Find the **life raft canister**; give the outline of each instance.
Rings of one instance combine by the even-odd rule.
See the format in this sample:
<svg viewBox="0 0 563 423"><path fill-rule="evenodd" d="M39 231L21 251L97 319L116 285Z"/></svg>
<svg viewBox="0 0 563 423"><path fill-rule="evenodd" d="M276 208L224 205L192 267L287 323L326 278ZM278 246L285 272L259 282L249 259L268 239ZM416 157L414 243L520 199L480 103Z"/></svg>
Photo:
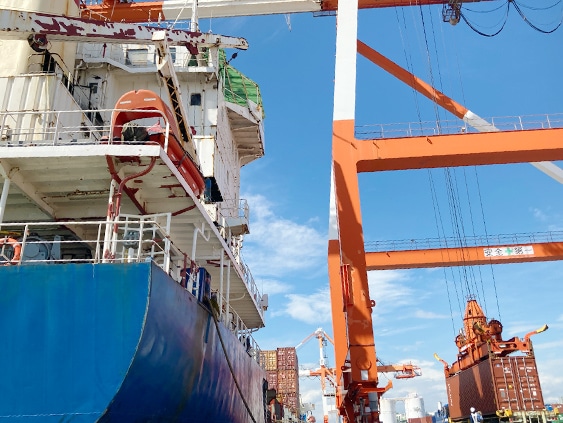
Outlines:
<svg viewBox="0 0 563 423"><path fill-rule="evenodd" d="M16 264L20 263L22 246L16 239L8 237L3 237L5 238L0 239L0 246L9 245L11 246L14 252L13 256L11 260L6 257L6 256L2 254L3 257L7 259L6 264Z"/></svg>

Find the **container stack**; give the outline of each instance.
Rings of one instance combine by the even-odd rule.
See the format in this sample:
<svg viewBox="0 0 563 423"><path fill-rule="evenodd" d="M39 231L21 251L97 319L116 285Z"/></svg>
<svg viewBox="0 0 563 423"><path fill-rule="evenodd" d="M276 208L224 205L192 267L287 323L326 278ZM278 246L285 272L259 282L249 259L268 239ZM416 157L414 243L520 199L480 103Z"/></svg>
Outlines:
<svg viewBox="0 0 563 423"><path fill-rule="evenodd" d="M275 389L277 393L277 400L293 413L299 415L299 386L298 363L296 351L294 347L283 347L276 350L266 351L261 351L261 361L267 373L268 389Z"/></svg>

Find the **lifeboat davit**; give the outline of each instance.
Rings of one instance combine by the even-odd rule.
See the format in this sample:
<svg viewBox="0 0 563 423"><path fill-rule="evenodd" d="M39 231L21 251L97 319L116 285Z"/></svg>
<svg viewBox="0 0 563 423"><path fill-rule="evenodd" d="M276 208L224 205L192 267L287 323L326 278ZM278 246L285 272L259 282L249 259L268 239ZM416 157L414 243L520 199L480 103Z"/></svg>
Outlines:
<svg viewBox="0 0 563 423"><path fill-rule="evenodd" d="M194 159L183 146L184 142L172 111L157 94L149 90L137 90L128 92L121 96L116 104L112 119L111 136L114 141L157 142L164 148L168 156L184 178L194 193L198 197L204 192L205 186L204 178ZM161 127L158 123L149 128L141 126L127 125L134 121L154 117L167 119L169 126L169 133L167 146L165 129Z"/></svg>

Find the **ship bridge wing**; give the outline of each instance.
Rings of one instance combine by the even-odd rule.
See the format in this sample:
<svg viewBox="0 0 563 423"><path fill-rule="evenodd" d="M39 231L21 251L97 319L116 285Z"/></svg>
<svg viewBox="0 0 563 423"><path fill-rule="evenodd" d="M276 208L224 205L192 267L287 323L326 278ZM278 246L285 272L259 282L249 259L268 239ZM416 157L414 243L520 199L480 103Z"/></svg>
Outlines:
<svg viewBox="0 0 563 423"><path fill-rule="evenodd" d="M220 72L223 82L223 92L234 140L238 148L239 158L241 166L247 164L264 155L264 138L263 125L264 113L261 94L258 85L253 81L231 66L225 61L224 52L219 59L224 63Z"/></svg>

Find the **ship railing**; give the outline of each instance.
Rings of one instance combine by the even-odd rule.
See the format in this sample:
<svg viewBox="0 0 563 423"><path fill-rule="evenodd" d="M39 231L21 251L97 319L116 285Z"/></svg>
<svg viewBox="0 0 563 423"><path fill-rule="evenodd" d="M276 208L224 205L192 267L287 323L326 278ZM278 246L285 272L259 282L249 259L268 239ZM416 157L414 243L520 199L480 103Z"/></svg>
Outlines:
<svg viewBox="0 0 563 423"><path fill-rule="evenodd" d="M359 125L355 127L355 136L359 139L371 139L398 138L422 136L430 136L454 134L474 133L481 132L461 120L452 120L430 121L414 122L382 124L373 124ZM485 119L500 131L511 131L545 129L563 128L563 113L557 113L553 114L546 114L515 116L496 117Z"/></svg>
<svg viewBox="0 0 563 423"><path fill-rule="evenodd" d="M16 112L8 111L0 112L0 147L73 145L96 144L137 144L147 142L148 136L152 134L164 134L163 149L167 150L169 135L169 123L164 114L154 110L135 110L140 114L159 114L159 117L148 117L137 120L130 126L134 128L130 135L114 138L111 133L112 129L110 124L93 124L87 116L104 116L106 121L110 121L113 113L126 111L126 109L102 109L98 110L44 111L28 111Z"/></svg>
<svg viewBox="0 0 563 423"><path fill-rule="evenodd" d="M246 327L243 321L232 306L227 306L226 298L222 297L223 310L220 315L220 319L228 330L236 336L245 348L247 353L256 361L260 363L260 349L258 344L252 335L252 330Z"/></svg>
<svg viewBox="0 0 563 423"><path fill-rule="evenodd" d="M4 243L0 252L0 264L29 265L44 263L52 264L73 263L126 263L152 261L179 283L182 279L181 271L184 267L185 256L173 243L169 234L170 213L142 216L122 215L116 220L88 221L35 222L19 223L2 223L2 231L9 234L8 237L17 240L20 248L20 259L14 262L14 250L18 247L10 243ZM108 245L108 233L112 235Z"/></svg>
<svg viewBox="0 0 563 423"><path fill-rule="evenodd" d="M132 44L108 44L84 43L79 46L78 55L85 61L92 63L108 63L128 70L131 72L145 72L156 71L158 59L157 51L155 46L151 44L144 45ZM176 71L181 72L199 71L212 71L213 67L208 54L201 54L193 55L185 48L169 46L170 59L173 63Z"/></svg>
<svg viewBox="0 0 563 423"><path fill-rule="evenodd" d="M229 246L237 262L240 266L242 271L243 280L250 295L251 295L259 313L263 316L264 311L262 305L262 296L250 270L242 258L241 253L243 239L241 235L247 231L241 231L240 226L244 226L248 227L249 219L249 207L246 199L234 200L225 199L221 204L219 212L219 223L221 236L230 240Z"/></svg>
<svg viewBox="0 0 563 423"><path fill-rule="evenodd" d="M365 251L371 252L402 251L468 247L488 247L493 248L496 246L524 246L539 243L563 242L563 231L547 231L549 232L525 233L504 234L492 235L468 236L461 239L456 237L443 237L416 239L390 240L370 241L365 241Z"/></svg>

